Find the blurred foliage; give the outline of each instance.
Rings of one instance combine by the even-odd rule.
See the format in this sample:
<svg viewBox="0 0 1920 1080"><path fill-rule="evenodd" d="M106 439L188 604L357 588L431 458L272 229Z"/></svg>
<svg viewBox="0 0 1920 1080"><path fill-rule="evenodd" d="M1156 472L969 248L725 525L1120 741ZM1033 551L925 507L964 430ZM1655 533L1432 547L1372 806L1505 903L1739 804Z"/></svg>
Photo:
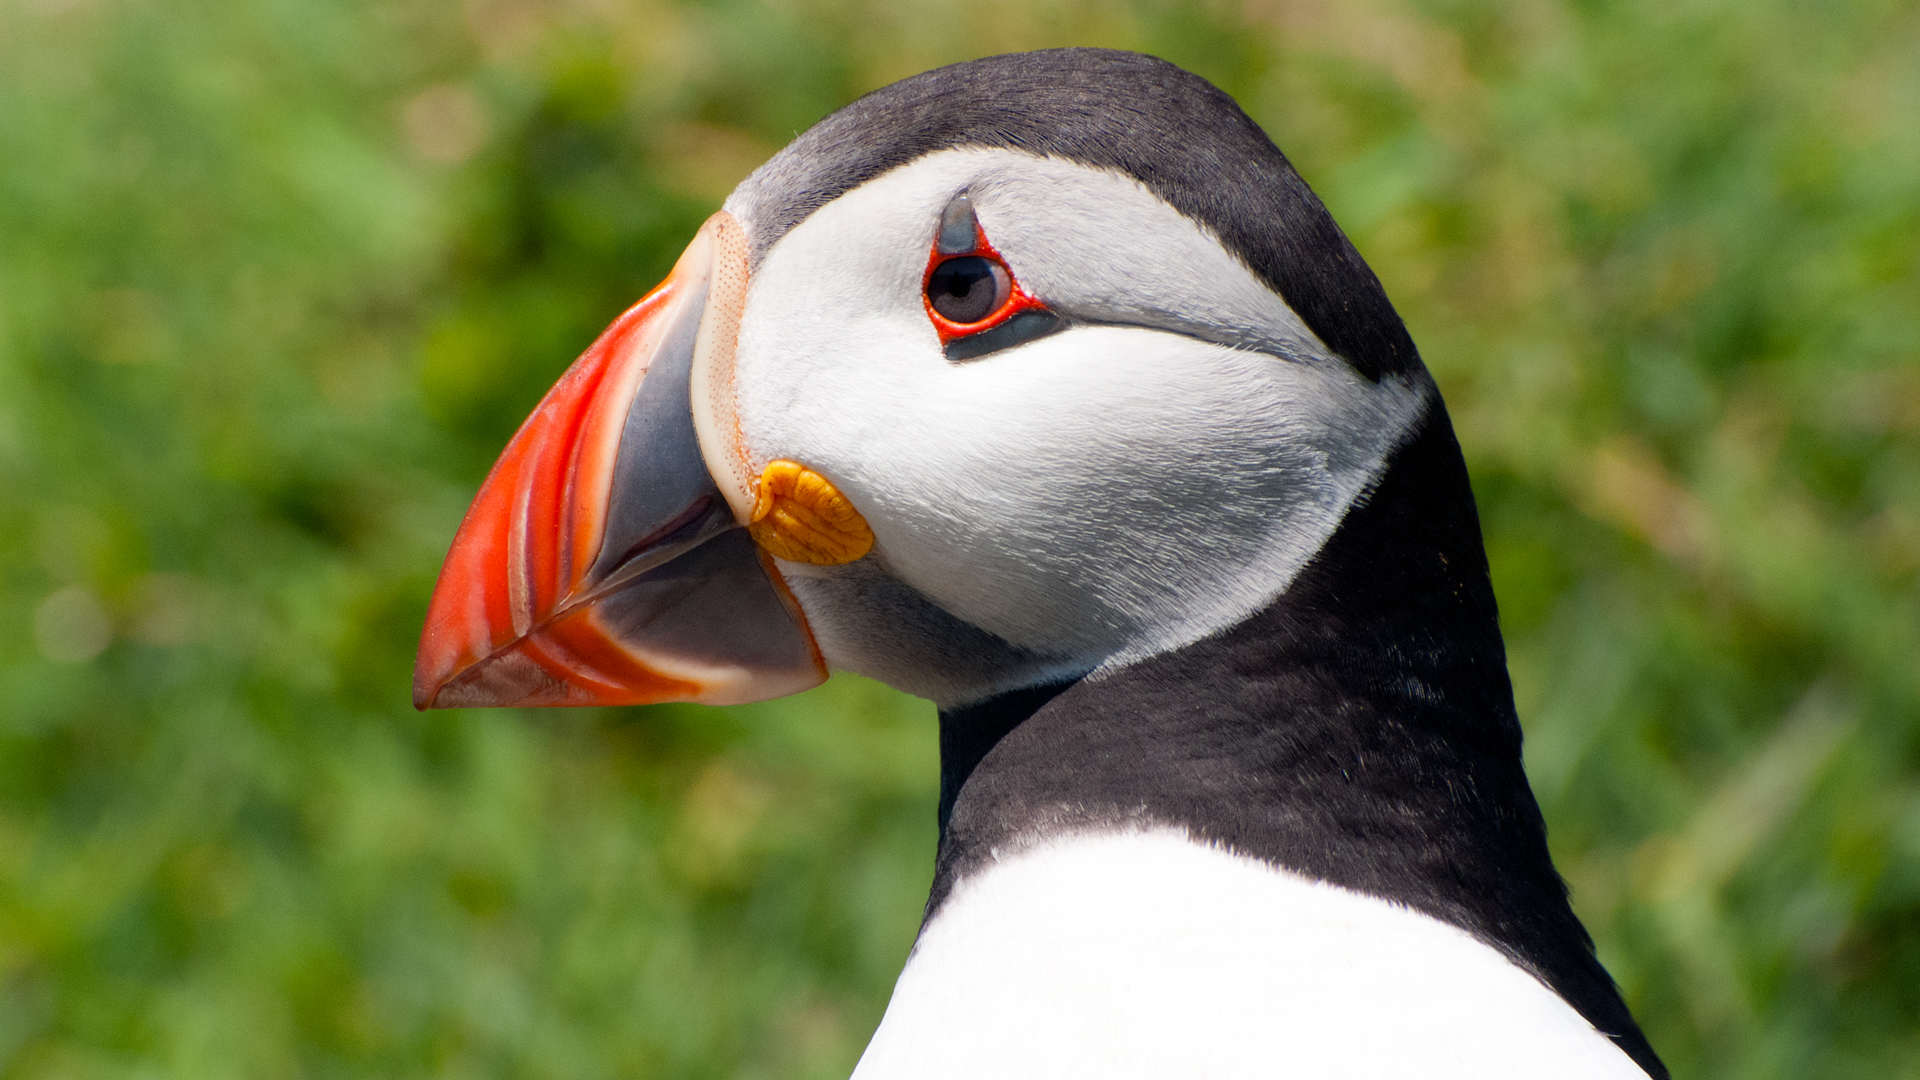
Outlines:
<svg viewBox="0 0 1920 1080"><path fill-rule="evenodd" d="M0 1076L844 1076L881 1012L929 881L937 768L930 708L855 679L755 708L415 715L407 702L412 646L440 556L476 483L523 413L597 330L656 280L729 187L794 133L855 95L930 66L992 52L1067 43L1142 48L1191 67L1233 92L1290 153L1382 276L1445 389L1476 477L1537 789L1576 902L1655 1043L1683 1077L1920 1077L1920 123L1920 5L1894 0L1380 0L1101 5L1064 0L346 1L334 4L0 0Z"/></svg>

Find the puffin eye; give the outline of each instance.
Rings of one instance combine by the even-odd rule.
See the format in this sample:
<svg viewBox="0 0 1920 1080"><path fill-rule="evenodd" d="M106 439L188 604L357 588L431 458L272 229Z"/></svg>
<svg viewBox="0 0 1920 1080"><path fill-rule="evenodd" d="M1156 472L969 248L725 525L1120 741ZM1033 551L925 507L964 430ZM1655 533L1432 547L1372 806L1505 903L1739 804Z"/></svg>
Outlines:
<svg viewBox="0 0 1920 1080"><path fill-rule="evenodd" d="M1011 277L1005 266L995 260L975 255L946 259L937 265L927 280L926 293L929 304L942 318L962 326L981 322L999 311L1011 296Z"/></svg>

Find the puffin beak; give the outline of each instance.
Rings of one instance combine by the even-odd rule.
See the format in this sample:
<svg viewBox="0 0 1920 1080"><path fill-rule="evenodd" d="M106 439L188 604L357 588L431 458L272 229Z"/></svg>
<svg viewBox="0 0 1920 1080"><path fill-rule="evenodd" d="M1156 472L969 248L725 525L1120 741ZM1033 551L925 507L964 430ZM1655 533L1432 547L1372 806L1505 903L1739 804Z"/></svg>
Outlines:
<svg viewBox="0 0 1920 1080"><path fill-rule="evenodd" d="M432 597L416 663L413 700L417 708L644 704L671 701L731 704L786 695L823 682L826 667L775 566L742 528L751 505L731 413L732 356L747 277L744 232L724 211L708 220L666 281L615 321L551 389L496 462L459 528Z"/></svg>

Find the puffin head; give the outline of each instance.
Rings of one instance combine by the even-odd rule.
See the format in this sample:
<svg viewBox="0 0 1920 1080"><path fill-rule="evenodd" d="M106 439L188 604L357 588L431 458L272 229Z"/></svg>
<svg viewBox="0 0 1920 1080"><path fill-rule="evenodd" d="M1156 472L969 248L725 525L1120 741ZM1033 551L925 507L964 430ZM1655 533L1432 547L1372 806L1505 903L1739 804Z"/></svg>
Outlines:
<svg viewBox="0 0 1920 1080"><path fill-rule="evenodd" d="M508 446L459 529L431 605L414 682L419 707L749 701L795 692L847 668L953 708L1013 690L1106 673L1226 630L1275 601L1365 496L1438 396L1380 285L1285 158L1223 92L1172 65L1136 54L1075 49L988 58L923 74L867 96L814 126L745 181L700 231L666 282L618 319L554 387Z"/></svg>

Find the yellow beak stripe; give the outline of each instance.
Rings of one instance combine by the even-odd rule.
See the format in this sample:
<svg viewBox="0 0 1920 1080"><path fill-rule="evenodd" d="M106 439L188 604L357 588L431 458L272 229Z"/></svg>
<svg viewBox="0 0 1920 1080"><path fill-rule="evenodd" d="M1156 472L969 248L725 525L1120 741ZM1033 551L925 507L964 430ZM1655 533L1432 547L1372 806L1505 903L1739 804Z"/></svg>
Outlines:
<svg viewBox="0 0 1920 1080"><path fill-rule="evenodd" d="M768 553L783 560L821 565L836 565L855 561L871 551L874 541L872 530L851 503L824 477L791 460L773 460L758 477L748 530L754 541Z"/></svg>

